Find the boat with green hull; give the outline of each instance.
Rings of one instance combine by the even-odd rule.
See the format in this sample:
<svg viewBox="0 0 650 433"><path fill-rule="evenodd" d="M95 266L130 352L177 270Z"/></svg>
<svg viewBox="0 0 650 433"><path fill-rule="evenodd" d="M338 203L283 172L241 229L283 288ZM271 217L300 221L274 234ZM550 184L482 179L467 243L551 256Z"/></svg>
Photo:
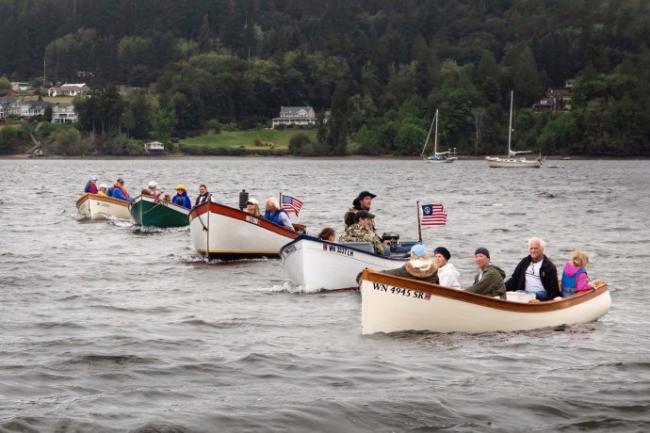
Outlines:
<svg viewBox="0 0 650 433"><path fill-rule="evenodd" d="M129 206L130 215L135 224L148 227L150 226L163 228L174 227L180 227L189 225L189 209L184 208L173 204L155 200L154 198L145 196L137 196Z"/></svg>

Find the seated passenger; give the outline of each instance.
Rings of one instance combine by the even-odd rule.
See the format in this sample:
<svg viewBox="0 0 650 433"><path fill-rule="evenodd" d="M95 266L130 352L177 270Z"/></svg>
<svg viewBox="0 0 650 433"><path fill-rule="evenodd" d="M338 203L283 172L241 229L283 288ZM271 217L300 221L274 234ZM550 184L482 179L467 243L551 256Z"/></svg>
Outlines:
<svg viewBox="0 0 650 433"><path fill-rule="evenodd" d="M295 231L292 225L290 218L286 212L280 208L279 204L278 199L274 197L271 197L266 200L266 210L264 216L265 219L273 223L284 227L292 231Z"/></svg>
<svg viewBox="0 0 650 433"><path fill-rule="evenodd" d="M437 274L440 285L456 289L460 289L461 287L459 280L459 274L454 265L449 262L451 255L448 249L444 247L437 247L434 251L434 259L436 266L438 269Z"/></svg>
<svg viewBox="0 0 650 433"><path fill-rule="evenodd" d="M336 242L336 235L335 230L329 227L325 227L318 235L319 239L329 242Z"/></svg>
<svg viewBox="0 0 650 433"><path fill-rule="evenodd" d="M562 297L568 297L580 291L586 291L592 289L592 287L589 283L589 279L585 268L588 266L589 258L586 252L582 251L573 251L571 254L571 260L565 263L562 278Z"/></svg>
<svg viewBox="0 0 650 433"><path fill-rule="evenodd" d="M195 202L194 206L198 206L199 205L207 202L210 200L211 196L205 184L201 184L199 188L199 194L196 199Z"/></svg>
<svg viewBox="0 0 650 433"><path fill-rule="evenodd" d="M383 271L383 273L402 277L419 279L428 282L428 283L439 284L439 280L437 272L438 270L433 259L427 254L424 245L416 244L410 249L410 259L400 268Z"/></svg>
<svg viewBox="0 0 650 433"><path fill-rule="evenodd" d="M176 205L188 209L192 208L191 201L187 193L185 186L182 184L178 184L175 189L176 189L176 193L172 199L172 203Z"/></svg>
<svg viewBox="0 0 650 433"><path fill-rule="evenodd" d="M475 262L479 269L479 271L475 277L474 281L474 285L466 289L466 291L487 296L494 297L498 296L503 299L505 299L506 288L504 282L505 272L500 268L491 264L489 251L485 248L480 247L475 252Z"/></svg>
<svg viewBox="0 0 650 433"><path fill-rule="evenodd" d="M97 194L99 195L106 196L108 195L108 188L109 188L108 184L104 183L102 183L101 185L100 183L99 189Z"/></svg>
<svg viewBox="0 0 650 433"><path fill-rule="evenodd" d="M125 183L122 178L118 178L115 183L111 189L111 196L117 199L126 201L130 201L132 200L128 192L125 187Z"/></svg>
<svg viewBox="0 0 650 433"><path fill-rule="evenodd" d="M259 201L254 198L249 198L249 199L246 204L246 209L245 207L244 211L256 217L260 218L262 217L261 212L259 206Z"/></svg>
<svg viewBox="0 0 650 433"><path fill-rule="evenodd" d="M171 204L171 197L169 193L163 193L162 195L162 199L163 203L167 204Z"/></svg>
<svg viewBox="0 0 650 433"><path fill-rule="evenodd" d="M147 189L149 193L149 196L157 200L159 200L163 192L163 190L158 188L158 184L154 181L150 181L147 186Z"/></svg>
<svg viewBox="0 0 650 433"><path fill-rule="evenodd" d="M542 301L551 300L560 295L557 270L554 264L544 254L545 246L545 242L541 239L533 237L528 242L528 247L529 255L522 259L515 269L510 279L506 280L506 287L508 291L524 291L534 294L537 300Z"/></svg>
<svg viewBox="0 0 650 433"><path fill-rule="evenodd" d="M384 255L387 248L373 229L373 223L374 215L365 210L358 210L354 217L355 223L347 227L344 232L339 238L339 242L370 242L373 246L374 253Z"/></svg>
<svg viewBox="0 0 650 433"><path fill-rule="evenodd" d="M97 180L97 176L90 176L84 188L84 193L98 194L98 189L96 184Z"/></svg>

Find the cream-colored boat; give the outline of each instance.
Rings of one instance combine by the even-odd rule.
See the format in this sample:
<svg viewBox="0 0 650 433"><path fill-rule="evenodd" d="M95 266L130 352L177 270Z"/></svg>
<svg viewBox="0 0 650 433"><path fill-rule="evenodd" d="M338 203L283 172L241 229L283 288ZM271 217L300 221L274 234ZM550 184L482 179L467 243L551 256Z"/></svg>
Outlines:
<svg viewBox="0 0 650 433"><path fill-rule="evenodd" d="M503 300L436 285L409 278L403 278L376 272L366 269L362 276L361 290L362 302L362 333L366 334L408 331L455 332L478 333L500 331L520 331L592 322L598 319L607 313L611 303L607 283L599 282L594 289L559 300L537 303L526 303Z"/></svg>
<svg viewBox="0 0 650 433"><path fill-rule="evenodd" d="M123 219L130 219L129 202L98 194L85 193L76 201L76 207L81 215L92 220L112 218Z"/></svg>

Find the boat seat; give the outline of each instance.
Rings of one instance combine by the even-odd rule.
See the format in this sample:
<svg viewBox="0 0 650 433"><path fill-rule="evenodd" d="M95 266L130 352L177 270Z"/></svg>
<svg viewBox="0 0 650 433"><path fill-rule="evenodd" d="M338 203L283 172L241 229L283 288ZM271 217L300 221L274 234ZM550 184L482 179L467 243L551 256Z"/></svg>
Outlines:
<svg viewBox="0 0 650 433"><path fill-rule="evenodd" d="M374 255L374 249L372 243L368 242L342 242L341 245L346 246L348 246L366 252L373 253Z"/></svg>

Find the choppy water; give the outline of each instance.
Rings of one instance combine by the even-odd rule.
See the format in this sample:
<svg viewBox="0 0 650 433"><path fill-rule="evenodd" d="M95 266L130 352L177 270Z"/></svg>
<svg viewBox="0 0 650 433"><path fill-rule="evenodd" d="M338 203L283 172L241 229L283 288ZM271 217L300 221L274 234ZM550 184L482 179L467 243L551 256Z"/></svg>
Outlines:
<svg viewBox="0 0 650 433"><path fill-rule="evenodd" d="M0 161L0 432L44 432L220 432L391 432L395 431L502 432L581 431L650 432L650 386L649 251L650 161L551 161L541 170L517 171L489 170L483 161L462 161L449 165L429 165L418 161L247 159L175 160ZM360 299L357 292L305 294L288 284L279 261L269 260L206 264L194 254L188 230L142 232L125 223L79 222L74 204L89 173L108 181L122 175L133 192L153 178L168 189L181 180L194 192L205 181L217 198L233 206L242 187L261 199L282 191L304 199L303 220L315 231L325 225L340 227L343 213L361 188L377 193L374 209L378 229L401 232L403 238L415 237L415 199L442 201L449 210L449 226L424 230L427 246L447 245L466 285L473 279L472 251L479 245L490 248L494 262L510 272L526 251L526 239L535 234L548 240L547 254L559 265L575 247L592 252L591 276L609 280L613 299L612 311L597 323L557 330L472 336L457 334L360 335Z"/></svg>

